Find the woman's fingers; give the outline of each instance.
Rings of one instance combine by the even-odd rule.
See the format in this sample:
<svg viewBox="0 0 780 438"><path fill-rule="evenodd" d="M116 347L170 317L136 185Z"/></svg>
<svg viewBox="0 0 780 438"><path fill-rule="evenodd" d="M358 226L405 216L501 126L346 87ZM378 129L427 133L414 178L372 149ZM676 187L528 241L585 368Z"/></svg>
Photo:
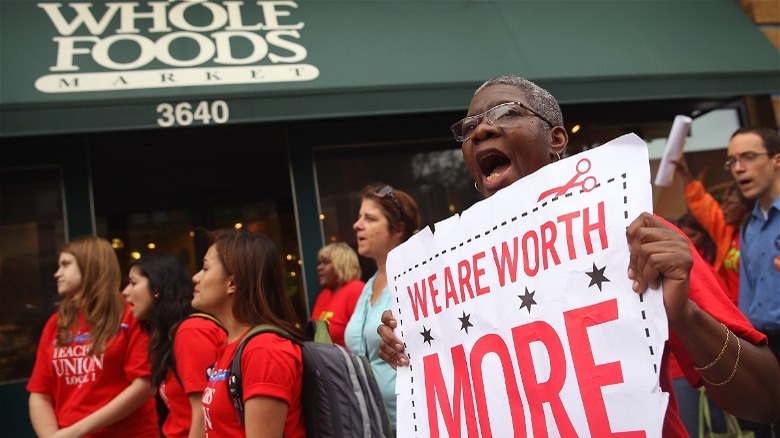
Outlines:
<svg viewBox="0 0 780 438"><path fill-rule="evenodd" d="M408 358L404 352L404 348L402 343L394 334L393 329L397 324L390 310L386 310L382 315L382 325L378 326L377 331L381 339L379 346L379 354L380 358L389 364L394 368L397 366L404 366L408 365Z"/></svg>

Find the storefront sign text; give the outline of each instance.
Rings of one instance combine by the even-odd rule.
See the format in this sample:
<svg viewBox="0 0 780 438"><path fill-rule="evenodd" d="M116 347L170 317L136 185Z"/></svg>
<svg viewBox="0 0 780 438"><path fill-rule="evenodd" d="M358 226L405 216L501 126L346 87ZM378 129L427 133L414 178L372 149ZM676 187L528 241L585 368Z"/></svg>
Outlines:
<svg viewBox="0 0 780 438"><path fill-rule="evenodd" d="M308 53L300 41L305 23L294 19L293 14L298 5L292 1L226 1L222 2L184 0L172 1L86 3L38 3L38 7L45 13L58 35L52 38L57 54L49 69L53 73L36 79L36 88L40 91L50 93L119 90L187 86L203 86L314 80L320 75L317 67L304 63Z"/></svg>

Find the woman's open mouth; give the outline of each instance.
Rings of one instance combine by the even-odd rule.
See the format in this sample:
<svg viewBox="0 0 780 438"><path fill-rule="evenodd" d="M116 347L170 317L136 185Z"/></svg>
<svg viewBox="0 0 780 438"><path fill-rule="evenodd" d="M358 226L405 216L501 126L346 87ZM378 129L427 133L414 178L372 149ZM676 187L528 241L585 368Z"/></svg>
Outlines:
<svg viewBox="0 0 780 438"><path fill-rule="evenodd" d="M510 183L510 170L512 166L511 160L499 150L495 149L490 149L476 155L476 160L481 176L481 181L478 181L480 187L485 195L489 196Z"/></svg>
<svg viewBox="0 0 780 438"><path fill-rule="evenodd" d="M496 180L511 164L510 160L504 155L494 152L490 152L479 158L479 167L484 179L489 182Z"/></svg>

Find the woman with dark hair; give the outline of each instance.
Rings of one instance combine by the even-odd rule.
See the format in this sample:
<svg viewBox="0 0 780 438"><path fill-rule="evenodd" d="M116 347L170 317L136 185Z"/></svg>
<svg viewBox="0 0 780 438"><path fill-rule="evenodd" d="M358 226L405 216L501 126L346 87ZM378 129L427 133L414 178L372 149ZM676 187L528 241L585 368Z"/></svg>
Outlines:
<svg viewBox="0 0 780 438"><path fill-rule="evenodd" d="M677 225L686 235L704 260L711 264L715 263L716 249L715 244L704 228L691 213L686 213L678 218Z"/></svg>
<svg viewBox="0 0 780 438"><path fill-rule="evenodd" d="M246 342L240 362L243 375L241 386L244 406L243 419L238 415L231 398L227 379L232 360L242 339L254 326L263 324L274 325L302 339L296 313L285 288L282 260L275 246L266 236L241 230L226 229L210 233L211 244L203 260L203 269L194 276L195 289L192 304L195 308L215 315L227 330L227 345L210 374L209 381L202 398L206 433L212 436L305 437L305 425L301 405L301 395L303 374L302 353L298 345L273 333L261 333Z"/></svg>
<svg viewBox="0 0 780 438"><path fill-rule="evenodd" d="M117 257L110 243L104 239L90 236L71 241L62 248L55 277L57 281L57 293L62 299L58 311L48 321L41 336L33 372L27 387L30 393L29 410L32 424L37 436L144 437L159 437L159 431L147 358L148 336L144 333L120 295L121 271Z"/></svg>
<svg viewBox="0 0 780 438"><path fill-rule="evenodd" d="M389 412L391 423L395 429L396 400L395 391L396 371L379 357L379 344L381 340L375 328L381 323L381 313L391 308L391 298L387 283L386 262L388 254L394 248L407 240L418 230L420 225L419 210L415 201L406 193L383 183L368 184L361 192L361 204L358 218L353 227L356 232L359 254L374 260L377 265L377 271L366 283L345 332L345 341L348 348L354 353L361 356L367 356Z"/></svg>
<svg viewBox="0 0 780 438"><path fill-rule="evenodd" d="M207 383L205 371L217 358L226 338L224 330L215 322L207 318L189 317L194 311L191 305L193 294L193 286L188 269L180 259L172 254L161 253L146 256L131 263L128 276L128 283L122 294L132 307L132 313L150 335L148 357L152 367L152 384L159 389L159 393L169 412L161 430L166 437L204 437L201 401L203 391Z"/></svg>

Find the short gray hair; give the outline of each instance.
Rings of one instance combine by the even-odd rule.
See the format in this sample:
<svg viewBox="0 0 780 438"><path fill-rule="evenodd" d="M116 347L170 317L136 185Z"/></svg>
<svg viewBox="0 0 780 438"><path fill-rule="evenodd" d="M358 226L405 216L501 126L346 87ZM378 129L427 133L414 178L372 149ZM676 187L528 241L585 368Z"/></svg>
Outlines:
<svg viewBox="0 0 780 438"><path fill-rule="evenodd" d="M528 97L528 102L524 102L534 110L538 112L551 122L555 126L563 126L563 115L557 100L546 90L540 87L536 84L524 78L513 75L502 75L489 79L484 83L475 91L475 95L485 88L492 85L511 85L516 87L523 91Z"/></svg>

